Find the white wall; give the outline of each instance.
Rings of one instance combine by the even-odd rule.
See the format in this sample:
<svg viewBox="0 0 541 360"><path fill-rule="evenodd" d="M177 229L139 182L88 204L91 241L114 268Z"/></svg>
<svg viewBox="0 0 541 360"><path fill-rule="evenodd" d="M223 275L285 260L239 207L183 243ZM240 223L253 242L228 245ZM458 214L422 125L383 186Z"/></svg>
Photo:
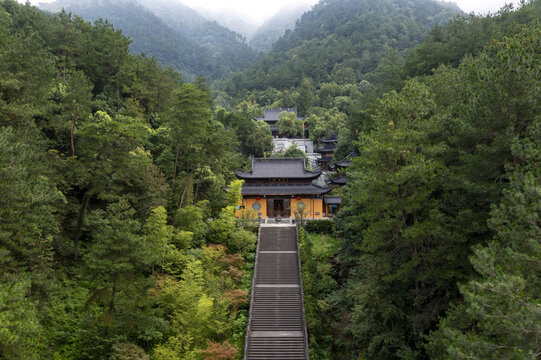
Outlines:
<svg viewBox="0 0 541 360"><path fill-rule="evenodd" d="M312 168L315 168L317 165L317 160L322 156L318 153L313 153L314 147L313 141L306 139L299 139L277 138L273 139L274 148L273 152L284 152L295 143L297 147L306 153L308 158L309 163Z"/></svg>
<svg viewBox="0 0 541 360"><path fill-rule="evenodd" d="M306 153L313 153L314 146L312 141L308 139L299 139L277 138L273 139L274 148L274 152L286 151L290 147L295 143L297 147Z"/></svg>

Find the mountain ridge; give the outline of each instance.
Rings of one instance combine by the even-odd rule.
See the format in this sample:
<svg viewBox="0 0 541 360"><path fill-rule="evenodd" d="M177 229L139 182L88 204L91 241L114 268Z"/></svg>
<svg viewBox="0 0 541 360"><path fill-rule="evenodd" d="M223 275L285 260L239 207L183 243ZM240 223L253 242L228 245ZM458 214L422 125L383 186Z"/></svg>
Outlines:
<svg viewBox="0 0 541 360"><path fill-rule="evenodd" d="M435 24L443 24L458 13L456 9L431 0L322 0L309 11L304 13L294 29L286 32L273 46L272 50L250 68L233 76L221 89L234 96L243 91L274 89L283 90L299 85L304 78L311 78L316 84L325 82L342 81L344 77L356 82L363 80L366 74L374 70L390 50L403 52L421 42Z"/></svg>
<svg viewBox="0 0 541 360"><path fill-rule="evenodd" d="M254 34L249 43L256 50L264 52L268 52L277 40L288 30L294 29L296 22L300 19L303 14L312 7L308 4L297 4L295 5L287 6L283 8L260 26Z"/></svg>
<svg viewBox="0 0 541 360"><path fill-rule="evenodd" d="M156 57L162 65L171 67L179 71L190 81L199 76L212 80L227 78L232 74L249 66L255 61L257 55L248 45L242 36L214 22L209 21L194 10L184 5L165 1L126 0L114 1L109 0L89 1L58 0L48 4L40 4L40 9L52 12L56 12L64 9L80 16L89 22L102 18L106 19L132 39L132 52L137 53L142 52Z"/></svg>

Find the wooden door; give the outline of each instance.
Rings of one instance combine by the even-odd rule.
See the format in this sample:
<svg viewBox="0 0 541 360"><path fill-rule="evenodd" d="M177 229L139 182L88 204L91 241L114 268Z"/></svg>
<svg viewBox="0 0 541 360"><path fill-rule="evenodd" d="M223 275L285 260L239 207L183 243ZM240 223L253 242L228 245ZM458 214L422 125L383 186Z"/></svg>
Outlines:
<svg viewBox="0 0 541 360"><path fill-rule="evenodd" d="M271 218L275 216L274 209L274 203L273 199L267 199L267 217Z"/></svg>
<svg viewBox="0 0 541 360"><path fill-rule="evenodd" d="M284 204L283 215L281 216L286 217L291 217L291 208L290 199L284 199Z"/></svg>

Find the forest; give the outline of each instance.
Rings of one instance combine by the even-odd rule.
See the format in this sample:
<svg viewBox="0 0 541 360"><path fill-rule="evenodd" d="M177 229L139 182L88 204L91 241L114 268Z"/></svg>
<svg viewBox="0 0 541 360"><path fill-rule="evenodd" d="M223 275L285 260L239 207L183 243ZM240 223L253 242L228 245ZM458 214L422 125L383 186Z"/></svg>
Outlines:
<svg viewBox="0 0 541 360"><path fill-rule="evenodd" d="M427 0L321 0L252 67L219 82L201 77L189 82L171 67L163 67L156 58L130 52L131 40L104 18L89 22L67 11L51 14L13 0L0 0L0 359L113 360L242 359L258 227L251 221L234 217L242 186L233 171L250 169L251 157L269 157L273 148L270 126L252 118L262 116L264 107L297 107L314 141L337 133L336 161L355 151L346 186L335 191L343 197L342 208L333 220L308 221L299 228L305 308L311 359L538 359L541 353L541 1L533 0L483 16L462 14L458 8ZM281 155L298 157L300 149Z"/></svg>
<svg viewBox="0 0 541 360"><path fill-rule="evenodd" d="M243 345L247 314L246 310L256 229L238 224L233 213L240 189L231 169L241 168L250 154L269 150L270 130L261 128L251 119L254 109L222 114L227 120L227 127L212 116L213 110L205 80L184 84L176 72L160 67L154 58L129 55L129 40L105 21L89 23L63 12L51 17L31 6L8 0L0 3L0 116L1 122L0 143L0 253L0 359L148 359L150 352L155 359L212 358L214 353L229 353L232 359ZM240 129L245 136L241 149L238 145Z"/></svg>
<svg viewBox="0 0 541 360"><path fill-rule="evenodd" d="M184 79L192 81L198 76L204 77L210 81L227 78L237 71L244 70L256 60L256 51L249 47L241 35L205 18L194 10L172 0L103 0L99 1L71 0L56 0L51 3L40 3L39 8L52 13L64 11L78 15L88 21L94 21L102 18L113 24L115 28L132 40L130 51L134 54L144 53L155 57L163 67L170 67L181 73Z"/></svg>
<svg viewBox="0 0 541 360"><path fill-rule="evenodd" d="M301 84L304 78L309 78L316 83L333 82L349 83L361 78L362 74L373 71L386 53L392 49L400 51L410 48L422 40L430 30L433 25L445 23L458 13L459 9L430 0L401 1L345 0L327 0L315 5L312 10L303 14L294 31L289 31L273 45L271 52L250 68L232 76L222 87L228 95L246 98L249 90L265 91L269 89L283 90Z"/></svg>

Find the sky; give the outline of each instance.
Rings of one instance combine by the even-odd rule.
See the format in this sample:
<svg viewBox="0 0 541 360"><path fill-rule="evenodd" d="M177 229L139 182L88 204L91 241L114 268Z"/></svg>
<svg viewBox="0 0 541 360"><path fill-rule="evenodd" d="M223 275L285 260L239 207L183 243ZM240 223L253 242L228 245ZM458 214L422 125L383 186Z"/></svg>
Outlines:
<svg viewBox="0 0 541 360"><path fill-rule="evenodd" d="M255 24L260 24L265 20L271 17L282 8L293 3L307 3L312 5L318 2L318 0L224 0L177 0L191 7L197 8L209 9L215 11L221 9L227 10L229 12L234 12ZM511 2L518 5L518 0L454 0L462 10L468 13L472 12L485 14L490 11L494 13L498 10L505 4ZM53 0L30 0L34 4L41 2L50 2ZM18 0L22 3L26 0Z"/></svg>
<svg viewBox="0 0 541 360"><path fill-rule="evenodd" d="M454 2L464 11L468 13L472 12L476 13L480 13L484 14L490 12L494 13L496 12L507 3L513 3L515 6L520 2L516 0L513 1L509 0L455 0Z"/></svg>
<svg viewBox="0 0 541 360"><path fill-rule="evenodd" d="M221 0L181 0L181 2L190 7L195 8L200 8L209 9L215 12L220 12L220 10L224 10L228 12L233 12L241 16L248 22L260 25L266 20L274 15L281 9L296 3L300 4L304 3L310 5L316 4L319 0L304 0L300 1L290 0L229 0L225 1Z"/></svg>
<svg viewBox="0 0 541 360"><path fill-rule="evenodd" d="M177 0L193 8L199 8L210 9L215 11L220 9L231 10L247 19L251 19L251 22L260 24L265 20L269 18L280 10L280 9L293 3L306 3L310 5L316 4L319 0L225 0ZM519 0L452 0L464 11L468 13L472 12L485 14L489 12L494 13L507 3L518 4Z"/></svg>

